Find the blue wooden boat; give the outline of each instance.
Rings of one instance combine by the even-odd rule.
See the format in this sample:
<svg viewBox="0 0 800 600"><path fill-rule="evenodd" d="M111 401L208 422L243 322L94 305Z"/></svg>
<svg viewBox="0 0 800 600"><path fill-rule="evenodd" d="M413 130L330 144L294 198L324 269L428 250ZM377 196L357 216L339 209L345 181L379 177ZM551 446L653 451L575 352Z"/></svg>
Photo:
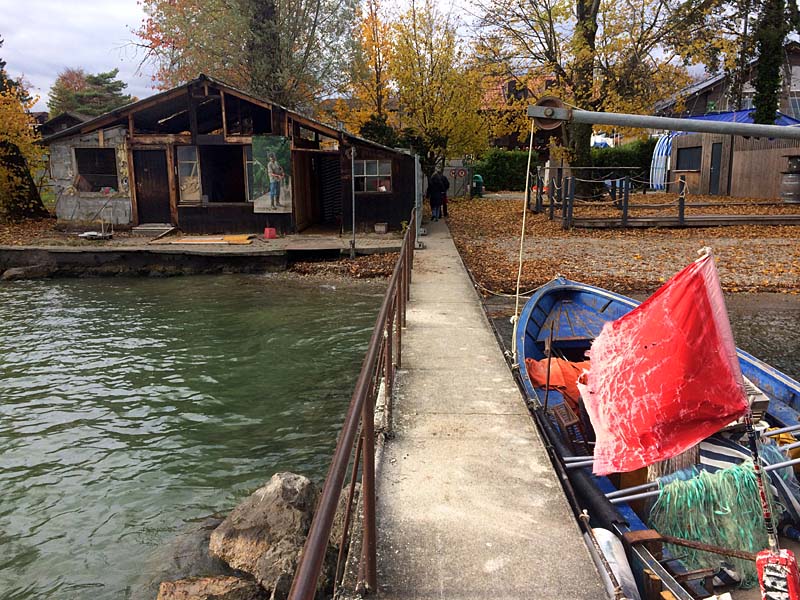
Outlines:
<svg viewBox="0 0 800 600"><path fill-rule="evenodd" d="M628 503L613 504L606 496L618 491L609 478L593 476L590 464L576 468L589 445L576 443L577 427L571 436L563 416L558 414L565 401L559 390L536 387L531 380L525 367L525 359L545 360L551 347L553 355L572 361L585 360L585 353L606 322L620 318L640 304L635 300L600 288L572 281L559 277L539 288L524 306L514 332L517 354L518 374L540 431L550 443L555 465L568 485L567 494L583 508L587 508L594 524L607 529L621 537L626 533L649 529ZM800 425L800 383L785 375L742 350L737 350L742 372L769 399L765 418L772 426L789 427ZM697 582L683 581L680 575L681 567L673 561L669 569L652 554L643 543L629 546L630 564L640 583L642 570L646 569L656 574L665 588L677 598L687 600L698 596Z"/></svg>

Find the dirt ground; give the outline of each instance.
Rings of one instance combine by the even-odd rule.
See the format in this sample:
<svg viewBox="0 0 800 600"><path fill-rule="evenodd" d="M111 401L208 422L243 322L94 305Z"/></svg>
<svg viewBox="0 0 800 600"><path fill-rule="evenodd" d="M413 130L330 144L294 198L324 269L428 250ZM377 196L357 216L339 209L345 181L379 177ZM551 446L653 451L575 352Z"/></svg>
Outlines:
<svg viewBox="0 0 800 600"><path fill-rule="evenodd" d="M624 293L650 293L696 257L701 247L710 246L716 258L723 288L728 292L778 292L792 294L800 294L800 226L741 225L711 228L671 228L594 230L576 229L564 232L559 221L549 221L546 214L535 215L528 212L523 250L522 292L538 287L558 275ZM513 292L516 284L523 208L522 195L499 194L481 199L450 200L448 223L456 244L466 264L485 294ZM736 205L720 206L720 198L712 198L717 206L687 210L687 214L800 213L800 206L768 206L760 203L740 204L744 199L729 199ZM598 213L612 210L604 206L593 209ZM648 201L658 199L655 195L647 195Z"/></svg>

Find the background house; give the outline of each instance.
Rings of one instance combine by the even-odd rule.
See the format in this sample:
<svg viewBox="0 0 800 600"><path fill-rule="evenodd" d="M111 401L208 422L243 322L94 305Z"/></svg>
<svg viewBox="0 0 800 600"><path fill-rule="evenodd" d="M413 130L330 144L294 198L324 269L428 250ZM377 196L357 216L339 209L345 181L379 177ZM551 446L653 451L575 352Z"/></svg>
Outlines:
<svg viewBox="0 0 800 600"><path fill-rule="evenodd" d="M722 74L708 78L682 90L673 97L656 104L655 115L680 117L701 115L714 112L726 112L738 109L753 109L753 99L755 92L753 85L756 64L753 60L748 66L748 70L743 89L742 106L734 107L732 95L732 82L729 76ZM783 87L779 107L779 111L786 115L800 119L800 43L791 40L784 46L783 77Z"/></svg>
<svg viewBox="0 0 800 600"><path fill-rule="evenodd" d="M383 221L396 229L408 218L415 201L415 157L334 128L201 75L193 81L52 134L43 140L50 150L50 175L57 197L56 213L60 219L82 221L101 219L118 224L171 224L186 232L203 233L258 232L269 226L284 232L298 232L313 228L340 230L352 227L352 198L355 193L355 220L362 229ZM273 159L280 168L268 165Z"/></svg>

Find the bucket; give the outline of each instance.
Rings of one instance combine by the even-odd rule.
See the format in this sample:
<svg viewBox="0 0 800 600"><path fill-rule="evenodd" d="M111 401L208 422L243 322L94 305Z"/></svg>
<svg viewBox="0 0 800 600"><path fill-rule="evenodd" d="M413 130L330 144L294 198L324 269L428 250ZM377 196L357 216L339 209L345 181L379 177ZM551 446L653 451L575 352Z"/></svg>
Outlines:
<svg viewBox="0 0 800 600"><path fill-rule="evenodd" d="M276 228L275 228L268 227L264 229L264 239L273 239L277 238L277 235Z"/></svg>

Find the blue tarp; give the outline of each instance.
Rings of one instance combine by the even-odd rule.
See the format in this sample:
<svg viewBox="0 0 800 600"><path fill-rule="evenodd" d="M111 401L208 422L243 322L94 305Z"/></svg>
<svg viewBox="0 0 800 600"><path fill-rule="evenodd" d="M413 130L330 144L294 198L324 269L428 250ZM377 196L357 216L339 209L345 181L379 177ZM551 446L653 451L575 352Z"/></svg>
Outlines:
<svg viewBox="0 0 800 600"><path fill-rule="evenodd" d="M669 163L673 138L680 135L684 135L684 132L670 132L661 136L656 145L651 163L650 184L653 189L666 189L666 177L670 167ZM685 117L684 118L696 120L745 123L752 124L753 120L754 109L745 109L745 110L721 112ZM800 125L800 120L776 111L775 125L782 126Z"/></svg>
<svg viewBox="0 0 800 600"><path fill-rule="evenodd" d="M745 110L721 112L685 117L689 119L726 122L732 122L753 124L754 109L745 109ZM780 126L788 126L800 124L800 120L793 118L776 110L776 119L774 124Z"/></svg>

